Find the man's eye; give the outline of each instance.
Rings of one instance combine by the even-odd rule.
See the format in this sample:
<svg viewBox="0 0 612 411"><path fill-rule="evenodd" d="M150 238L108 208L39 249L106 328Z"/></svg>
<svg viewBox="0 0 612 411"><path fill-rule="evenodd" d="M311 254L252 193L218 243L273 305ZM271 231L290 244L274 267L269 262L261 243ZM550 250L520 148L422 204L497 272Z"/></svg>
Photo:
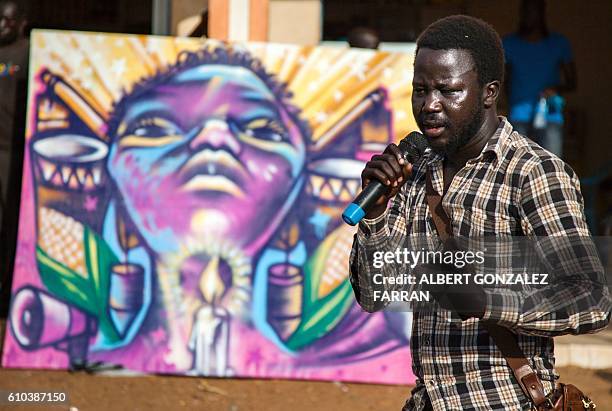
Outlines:
<svg viewBox="0 0 612 411"><path fill-rule="evenodd" d="M452 89L446 89L446 88L441 90L442 94L448 95L453 94L457 92L458 92L458 90Z"/></svg>
<svg viewBox="0 0 612 411"><path fill-rule="evenodd" d="M417 95L421 96L425 94L425 90L422 88L418 88L414 89L414 91Z"/></svg>

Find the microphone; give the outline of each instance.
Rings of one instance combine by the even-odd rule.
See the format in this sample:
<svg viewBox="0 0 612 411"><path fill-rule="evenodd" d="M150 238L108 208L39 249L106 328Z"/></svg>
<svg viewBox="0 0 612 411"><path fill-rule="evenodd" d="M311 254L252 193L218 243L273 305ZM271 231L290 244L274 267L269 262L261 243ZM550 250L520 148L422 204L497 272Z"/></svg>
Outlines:
<svg viewBox="0 0 612 411"><path fill-rule="evenodd" d="M390 188L386 186L377 180L371 180L368 184L346 208L342 215L343 220L348 224L353 226L359 223L380 197L385 194ZM428 145L427 140L421 133L414 131L401 140L398 147L402 153L404 158L408 163L412 164L416 163L423 154Z"/></svg>

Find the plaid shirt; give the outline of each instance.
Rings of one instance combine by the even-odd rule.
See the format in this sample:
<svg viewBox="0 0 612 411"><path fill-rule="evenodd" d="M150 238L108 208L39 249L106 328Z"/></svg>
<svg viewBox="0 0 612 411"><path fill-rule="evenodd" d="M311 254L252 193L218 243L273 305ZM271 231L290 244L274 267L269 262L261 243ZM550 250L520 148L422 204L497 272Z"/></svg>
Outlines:
<svg viewBox="0 0 612 411"><path fill-rule="evenodd" d="M531 409L530 402L521 390L503 356L480 322L491 321L517 332L519 345L544 384L546 394L550 393L558 376L554 368L553 335L595 332L609 324L611 303L600 262L597 257L581 262L577 271L591 273L583 281L577 280L571 284L552 283L546 287L547 299L518 293L486 290L487 304L483 318L461 321L456 315L445 309L414 311L411 336L412 368L418 381L405 410L424 410L429 401L434 410L452 410ZM572 169L561 160L513 130L511 124L501 116L500 125L479 156L469 161L455 176L442 201L442 205L451 219L453 235L457 237L519 235L530 237L568 235L589 236L578 180ZM443 194L443 158L429 149L414 166L413 174L395 197L386 213L373 220L362 220L355 236L350 259L350 278L358 303L367 311L372 312L383 308L385 304L374 300L374 290L391 291L406 286L373 284L372 275L380 272L387 277L396 275L397 267L386 266L377 270L373 268L373 251L394 251L405 243L407 236L426 236L437 239L437 232L428 208L425 195L425 171L431 169L433 188ZM542 252L564 271L577 268L561 250L550 247Z"/></svg>

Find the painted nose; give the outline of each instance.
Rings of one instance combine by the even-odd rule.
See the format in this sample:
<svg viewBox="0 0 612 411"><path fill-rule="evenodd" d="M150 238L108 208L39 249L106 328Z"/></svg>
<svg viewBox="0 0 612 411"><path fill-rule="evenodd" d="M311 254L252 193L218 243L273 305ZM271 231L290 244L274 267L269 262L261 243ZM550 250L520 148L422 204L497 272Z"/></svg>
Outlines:
<svg viewBox="0 0 612 411"><path fill-rule="evenodd" d="M204 145L218 149L228 149L237 155L240 150L240 144L230 129L226 121L218 119L209 119L195 137L190 141L189 146L191 150L197 150Z"/></svg>

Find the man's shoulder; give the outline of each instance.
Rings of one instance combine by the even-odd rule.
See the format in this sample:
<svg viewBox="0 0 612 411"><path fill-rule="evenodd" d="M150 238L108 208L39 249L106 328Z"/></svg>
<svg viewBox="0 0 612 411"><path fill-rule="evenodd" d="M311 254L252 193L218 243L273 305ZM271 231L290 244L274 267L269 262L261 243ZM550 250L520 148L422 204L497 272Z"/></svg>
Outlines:
<svg viewBox="0 0 612 411"><path fill-rule="evenodd" d="M518 34L514 32L505 35L502 37L502 41L503 43L510 42L514 42L518 40L519 38Z"/></svg>
<svg viewBox="0 0 612 411"><path fill-rule="evenodd" d="M550 41L558 43L568 42L569 41L568 38L564 35L560 33L556 32L550 32L548 36L549 41Z"/></svg>
<svg viewBox="0 0 612 411"><path fill-rule="evenodd" d="M505 159L506 161L502 162L507 168L506 172L511 172L523 176L527 176L535 172L559 172L571 175L575 174L571 167L556 155L545 149L529 138L515 131L508 135L507 149Z"/></svg>
<svg viewBox="0 0 612 411"><path fill-rule="evenodd" d="M502 45L506 53L510 52L511 54L517 52L524 50L525 43L520 36L516 33L511 33L502 37Z"/></svg>

